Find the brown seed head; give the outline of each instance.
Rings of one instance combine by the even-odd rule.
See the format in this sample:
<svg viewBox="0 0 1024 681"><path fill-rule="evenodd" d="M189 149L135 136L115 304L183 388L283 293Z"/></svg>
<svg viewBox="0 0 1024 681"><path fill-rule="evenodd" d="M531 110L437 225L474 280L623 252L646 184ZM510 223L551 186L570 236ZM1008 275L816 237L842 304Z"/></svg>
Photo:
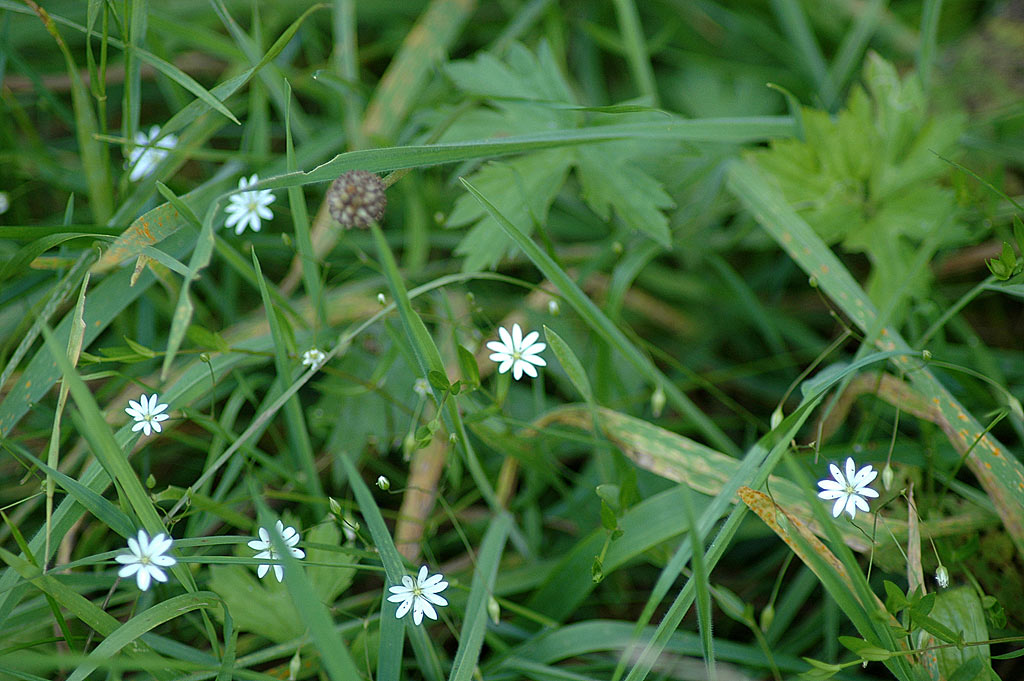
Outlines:
<svg viewBox="0 0 1024 681"><path fill-rule="evenodd" d="M326 194L327 205L332 216L346 229L354 227L367 228L373 222L379 221L383 217L386 206L386 188L381 178L373 173L361 170L353 170L340 175L331 185Z"/></svg>

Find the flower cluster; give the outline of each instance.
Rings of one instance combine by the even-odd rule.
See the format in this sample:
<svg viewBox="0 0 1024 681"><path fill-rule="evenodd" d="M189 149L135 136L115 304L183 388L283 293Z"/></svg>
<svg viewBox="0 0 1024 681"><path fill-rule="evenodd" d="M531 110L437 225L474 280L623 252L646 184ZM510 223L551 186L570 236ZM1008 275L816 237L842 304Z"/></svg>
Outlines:
<svg viewBox="0 0 1024 681"><path fill-rule="evenodd" d="M176 564L176 559L168 554L174 541L162 532L151 539L145 530L139 530L137 536L128 538L128 552L115 556L115 560L122 565L118 572L119 578L135 577L139 589L146 592L153 581L166 583L168 578L163 568L168 568ZM412 610L415 625L420 625L424 616L436 621L438 617L435 607L448 606L448 601L439 594L449 586L442 574L429 575L428 567L424 565L420 569L415 581L408 575L402 577L402 584L389 587L388 600L399 604L395 614L396 618L402 618ZM271 561L257 565L257 576L261 579L267 576L272 568L278 583L283 581L284 569L280 562L281 557L267 528L259 527L258 538L248 542L248 547L257 552L252 558ZM305 552L296 546L300 540L300 535L294 527L286 526L278 519L273 530L294 559L305 559Z"/></svg>

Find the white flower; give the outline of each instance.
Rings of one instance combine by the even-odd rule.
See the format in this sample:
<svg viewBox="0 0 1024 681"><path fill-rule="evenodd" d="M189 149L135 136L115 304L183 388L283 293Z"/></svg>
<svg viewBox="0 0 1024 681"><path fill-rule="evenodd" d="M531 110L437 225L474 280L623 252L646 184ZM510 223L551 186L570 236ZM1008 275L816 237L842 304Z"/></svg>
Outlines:
<svg viewBox="0 0 1024 681"><path fill-rule="evenodd" d="M302 364L317 369L323 364L326 359L326 354L319 349L314 347L304 352L302 356Z"/></svg>
<svg viewBox="0 0 1024 681"><path fill-rule="evenodd" d="M524 373L531 377L536 378L538 374L535 366L546 366L546 361L537 354L546 348L546 344L536 342L540 335L536 331L528 333L524 338L520 327L517 323L513 325L511 334L502 326L498 330L501 341L489 341L486 346L493 351L489 358L493 361L500 362L498 369L499 373L506 373L511 368L514 379L519 380Z"/></svg>
<svg viewBox="0 0 1024 681"><path fill-rule="evenodd" d="M947 568L943 565L940 564L937 569L935 577L937 583L940 588L947 588L949 584L949 576Z"/></svg>
<svg viewBox="0 0 1024 681"><path fill-rule="evenodd" d="M125 412L136 421L132 428L133 433L142 430L146 436L150 435L151 431L162 432L161 422L170 418L167 414L161 413L168 408L168 404L158 404L158 394L153 394L148 397L144 393L140 398L140 402L130 400Z"/></svg>
<svg viewBox="0 0 1024 681"><path fill-rule="evenodd" d="M271 189L246 191L234 194L229 197L229 204L225 211L229 216L224 226L228 228L235 227L235 234L240 236L248 225L256 232L260 231L261 219L272 220L273 214L268 206L276 199ZM258 175L254 174L249 178L241 177L238 186L240 190L256 184L259 180Z"/></svg>
<svg viewBox="0 0 1024 681"><path fill-rule="evenodd" d="M878 474L869 464L858 471L852 458L848 457L845 464L845 474L834 464L829 464L832 478L817 482L823 490L817 494L821 499L836 500L832 510L833 517L837 517L844 511L848 513L852 519L858 509L865 513L870 510L864 497L874 498L879 496L878 492L866 486L875 479Z"/></svg>
<svg viewBox="0 0 1024 681"><path fill-rule="evenodd" d="M422 621L424 615L433 620L437 621L437 614L433 606L445 606L449 604L445 598L439 595L448 585L448 581L443 581L443 574L436 574L428 577L428 568L424 565L420 569L415 581L408 575L402 576L402 585L388 587L392 594L387 600L391 602L400 603L396 612L396 618L401 618L412 609L414 624L419 625Z"/></svg>
<svg viewBox="0 0 1024 681"><path fill-rule="evenodd" d="M115 556L115 560L124 565L117 573L122 578L127 578L135 574L139 589L144 591L148 589L152 579L161 582L167 582L167 576L161 568L172 566L177 562L174 558L166 554L171 548L173 540L162 532L150 540L145 530L139 530L137 538L129 538L127 542L130 553Z"/></svg>
<svg viewBox="0 0 1024 681"><path fill-rule="evenodd" d="M160 131L158 126L152 126L148 134L137 130L134 136L134 146L129 152L125 167L130 169L129 180L135 182L153 173L158 165L178 143L178 138L173 135L168 135L154 144Z"/></svg>
<svg viewBox="0 0 1024 681"><path fill-rule="evenodd" d="M413 390L414 392L421 397L425 398L430 395L430 386L428 380L424 378L418 378L414 381Z"/></svg>
<svg viewBox="0 0 1024 681"><path fill-rule="evenodd" d="M260 559L279 560L280 556L274 546L267 528L260 527L258 531L259 539L248 541L248 547L259 552L253 558ZM305 557L304 551L294 547L301 540L295 527L285 527L282 521L278 520L275 527L277 533L288 547L291 554L294 558L301 559ZM262 579L268 572L272 566L276 577L279 582L283 581L283 566L279 564L259 564L257 571L258 577Z"/></svg>

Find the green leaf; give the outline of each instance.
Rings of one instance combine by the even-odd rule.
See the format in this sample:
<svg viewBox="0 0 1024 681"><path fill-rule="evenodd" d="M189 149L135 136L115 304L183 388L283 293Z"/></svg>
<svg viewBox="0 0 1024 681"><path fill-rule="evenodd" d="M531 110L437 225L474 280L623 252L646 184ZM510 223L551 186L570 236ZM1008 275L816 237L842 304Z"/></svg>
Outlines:
<svg viewBox="0 0 1024 681"><path fill-rule="evenodd" d="M103 661L112 657L125 647L156 627L177 617L197 609L210 608L219 605L220 599L212 592L197 592L176 596L158 603L127 621L117 629L109 634L69 676L67 681L82 681L94 670L102 665Z"/></svg>
<svg viewBox="0 0 1024 681"><path fill-rule="evenodd" d="M131 519L112 503L86 486L56 469L50 467L25 450L20 450L19 455L24 456L49 475L53 476L56 482L60 486L106 526L126 539L135 536L137 531Z"/></svg>
<svg viewBox="0 0 1024 681"><path fill-rule="evenodd" d="M990 674L985 674L985 663L979 658L973 657L966 660L951 674L947 677L948 681L975 681L980 678L991 678Z"/></svg>
<svg viewBox="0 0 1024 681"><path fill-rule="evenodd" d="M900 587L894 583L885 579L883 583L886 594L885 605L887 610L893 615L897 614L904 609L910 606L910 602Z"/></svg>
<svg viewBox="0 0 1024 681"><path fill-rule="evenodd" d="M671 237L666 216L662 211L674 207L674 203L658 182L629 161L610 153L613 148L606 145L596 145L578 150L578 173L582 188L582 197L602 219L608 220L612 208L629 228L645 234L667 249L671 246Z"/></svg>
<svg viewBox="0 0 1024 681"><path fill-rule="evenodd" d="M531 234L537 224L545 224L550 206L565 180L573 159L572 151L556 149L526 155L506 161L489 163L471 176L473 183L495 199L498 208L523 234ZM456 249L457 254L466 256L462 271L474 271L492 268L509 252L511 244L503 237L501 229L482 207L468 195L458 197L453 211L445 224L452 227L474 225Z"/></svg>
<svg viewBox="0 0 1024 681"><path fill-rule="evenodd" d="M384 567L388 586L401 583L401 578L406 574L402 558L395 546L390 533L371 492L348 457L342 456L340 460L350 484L356 500ZM409 629L409 634L420 670L429 681L442 681L443 673L438 654L423 627L414 626ZM381 609L382 617L394 621L397 605L387 600L387 588L381 593ZM382 632L382 648L386 640L391 648L401 649L398 632L393 627Z"/></svg>
<svg viewBox="0 0 1024 681"><path fill-rule="evenodd" d="M974 589L970 586L941 590L936 596L930 615L931 621L942 626L945 634L954 633L954 641L962 634L964 640L970 642L985 641L990 638L983 606ZM943 648L936 651L939 669L944 675L951 675L968 661L976 659L985 667L989 667L990 651L989 645L974 645L961 648ZM931 632L940 638L939 634Z"/></svg>
<svg viewBox="0 0 1024 681"><path fill-rule="evenodd" d="M571 348L556 332L544 324L543 329L548 344L573 384L588 404L594 404L594 395L585 369Z"/></svg>
<svg viewBox="0 0 1024 681"><path fill-rule="evenodd" d="M512 526L511 518L508 513L501 513L492 520L482 541L478 552L468 601L465 609L463 625L460 633L459 644L452 666L449 681L469 681L477 668L485 634L488 627L488 604L493 595L494 584L504 547Z"/></svg>

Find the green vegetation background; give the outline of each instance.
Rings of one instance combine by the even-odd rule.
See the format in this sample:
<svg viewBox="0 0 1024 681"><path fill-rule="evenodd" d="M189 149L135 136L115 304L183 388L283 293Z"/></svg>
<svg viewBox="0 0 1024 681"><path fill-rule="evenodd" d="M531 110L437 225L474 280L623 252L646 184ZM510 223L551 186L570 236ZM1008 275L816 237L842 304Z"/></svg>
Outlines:
<svg viewBox="0 0 1024 681"><path fill-rule="evenodd" d="M0 188L10 204L0 218L0 560L0 678L327 679L792 679L1018 679L1024 595L1024 418L1019 401L1024 383L1024 208L1024 15L1018 2L879 0L716 2L392 0L377 2L0 0ZM329 181L352 168L381 173L389 187L386 216L370 230L343 231L322 206ZM176 537L171 581L143 593L116 575L114 557L139 527ZM871 513L833 519L813 484L848 455L883 472ZM425 563L452 582L439 623L396 620L385 589ZM541 332L547 365L534 381L497 374L484 343L514 323ZM278 517L301 530L306 560L286 562L285 583L257 579L247 540ZM240 177L256 173L277 198L260 232L225 230L223 210ZM137 133L154 126L179 141L149 176L133 183L124 164ZM133 434L123 408L141 393L157 392L172 414L159 436ZM312 372L299 359L312 346L328 351L328 364ZM933 577L941 564L953 583L940 590Z"/></svg>

